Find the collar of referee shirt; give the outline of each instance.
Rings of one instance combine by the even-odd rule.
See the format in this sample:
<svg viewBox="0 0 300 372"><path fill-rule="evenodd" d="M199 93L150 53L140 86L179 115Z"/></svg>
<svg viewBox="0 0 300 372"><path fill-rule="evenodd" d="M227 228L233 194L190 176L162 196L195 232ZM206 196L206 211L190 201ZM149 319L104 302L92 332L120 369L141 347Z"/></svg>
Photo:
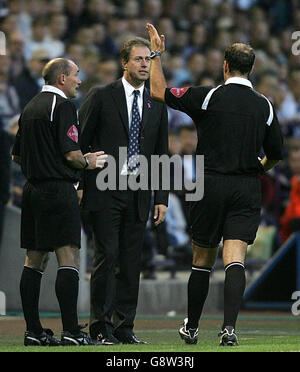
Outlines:
<svg viewBox="0 0 300 372"><path fill-rule="evenodd" d="M225 85L233 83L234 84L239 84L247 86L253 89L252 83L247 79L239 77L231 77L226 80Z"/></svg>
<svg viewBox="0 0 300 372"><path fill-rule="evenodd" d="M44 85L42 89L42 92L50 92L58 94L64 98L68 99L67 98L67 97L63 91L56 87L51 85Z"/></svg>

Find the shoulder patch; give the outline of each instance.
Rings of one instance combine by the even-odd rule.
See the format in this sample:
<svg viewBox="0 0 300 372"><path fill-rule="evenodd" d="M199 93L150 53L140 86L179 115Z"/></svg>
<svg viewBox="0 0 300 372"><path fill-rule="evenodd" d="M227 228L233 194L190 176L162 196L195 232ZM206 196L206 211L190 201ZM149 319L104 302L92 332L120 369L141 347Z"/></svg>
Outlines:
<svg viewBox="0 0 300 372"><path fill-rule="evenodd" d="M171 88L170 91L175 97L180 98L186 93L189 88L190 87L185 87L181 88Z"/></svg>
<svg viewBox="0 0 300 372"><path fill-rule="evenodd" d="M72 125L69 129L67 133L67 136L73 141L77 143L78 143L78 130L75 125Z"/></svg>

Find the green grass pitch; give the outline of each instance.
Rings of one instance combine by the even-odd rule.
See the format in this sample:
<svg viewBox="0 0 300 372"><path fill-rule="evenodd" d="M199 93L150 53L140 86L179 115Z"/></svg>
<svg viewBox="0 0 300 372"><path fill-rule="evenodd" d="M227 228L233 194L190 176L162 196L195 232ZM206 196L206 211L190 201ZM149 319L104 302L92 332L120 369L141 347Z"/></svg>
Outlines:
<svg viewBox="0 0 300 372"><path fill-rule="evenodd" d="M155 316L138 317L136 321L136 333L138 337L148 342L148 345L127 345L105 346L67 347L23 347L24 321L21 317L0 317L0 352L106 352L118 353L123 352L133 353L138 352L148 352L152 353L161 352L166 353L171 352L175 353L214 352L300 352L300 317L285 313L281 314L263 313L253 315L241 313L237 326L237 333L240 345L236 347L222 347L218 345L219 340L217 335L223 320L221 315L213 315L204 316L200 323L199 340L197 345L187 345L179 338L178 329L182 322L183 317L176 316L171 318ZM59 338L61 324L59 318L46 318L41 320L45 327L51 327Z"/></svg>

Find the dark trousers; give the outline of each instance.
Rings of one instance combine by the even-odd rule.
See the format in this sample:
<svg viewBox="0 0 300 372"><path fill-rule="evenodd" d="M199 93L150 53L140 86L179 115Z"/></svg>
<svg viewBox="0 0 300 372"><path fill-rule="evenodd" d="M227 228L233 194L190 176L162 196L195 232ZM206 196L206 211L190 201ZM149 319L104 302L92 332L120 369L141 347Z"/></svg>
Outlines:
<svg viewBox="0 0 300 372"><path fill-rule="evenodd" d="M127 191L110 191L107 195L101 209L90 214L95 242L95 252L91 280L91 304L90 327L90 333L93 339L100 333L106 334L112 332L115 328L132 330L134 325L138 296L141 260L141 253L144 237L146 222L141 222L138 217L137 198L137 193L129 190Z"/></svg>

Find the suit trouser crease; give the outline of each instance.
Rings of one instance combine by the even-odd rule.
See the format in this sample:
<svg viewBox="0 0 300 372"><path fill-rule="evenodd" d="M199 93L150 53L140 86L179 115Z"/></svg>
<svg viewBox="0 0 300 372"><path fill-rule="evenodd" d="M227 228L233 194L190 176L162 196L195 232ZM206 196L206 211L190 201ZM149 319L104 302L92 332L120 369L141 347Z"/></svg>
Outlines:
<svg viewBox="0 0 300 372"><path fill-rule="evenodd" d="M91 212L91 216L93 231L95 242L95 253L91 278L91 304L90 331L92 336L97 333L106 332L112 332L113 328L122 327L132 329L136 312L138 296L141 259L141 250L143 242L146 222L141 222L138 217L137 198L135 193L127 191L125 192L117 192L113 195L109 195L101 210L95 212Z"/></svg>

